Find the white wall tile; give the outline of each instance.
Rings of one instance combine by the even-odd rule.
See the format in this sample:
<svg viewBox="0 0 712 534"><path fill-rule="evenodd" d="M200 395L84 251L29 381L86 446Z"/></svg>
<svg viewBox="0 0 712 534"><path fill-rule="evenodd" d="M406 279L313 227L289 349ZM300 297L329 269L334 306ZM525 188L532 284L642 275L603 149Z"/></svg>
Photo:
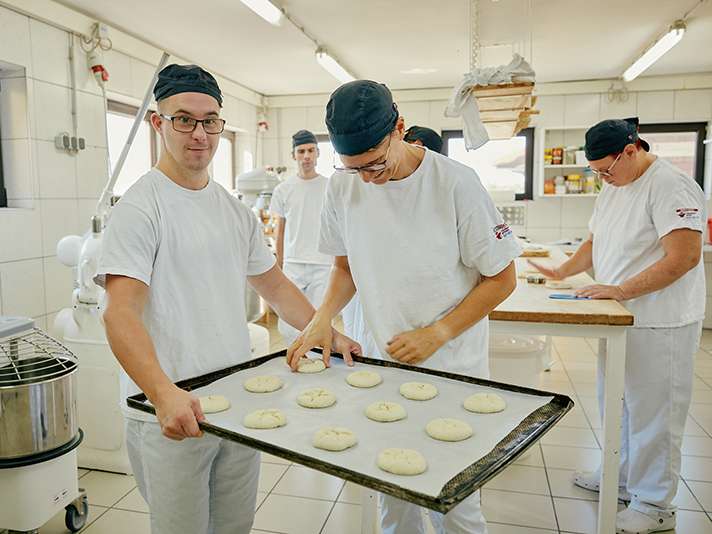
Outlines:
<svg viewBox="0 0 712 534"><path fill-rule="evenodd" d="M262 145L263 165L279 165L280 161L280 155L278 147L279 145L279 139L262 139Z"/></svg>
<svg viewBox="0 0 712 534"><path fill-rule="evenodd" d="M0 264L0 289L3 306L3 314L33 317L40 316L45 314L43 263L41 258L36 259L5 263Z"/></svg>
<svg viewBox="0 0 712 534"><path fill-rule="evenodd" d="M564 98L564 126L585 127L589 127L599 122L600 112L600 94L579 94L577 95L566 95Z"/></svg>
<svg viewBox="0 0 712 534"><path fill-rule="evenodd" d="M53 142L38 140L34 142L37 157L37 171L39 187L39 197L44 199L51 198L75 198L77 194L76 177L76 156L65 151L61 151L56 148Z"/></svg>
<svg viewBox="0 0 712 534"><path fill-rule="evenodd" d="M108 180L108 153L105 148L95 147L90 147L76 154L76 169L77 197L81 198L98 199L102 191Z"/></svg>
<svg viewBox="0 0 712 534"><path fill-rule="evenodd" d="M78 135L85 138L87 146L103 147L107 147L105 109L103 100L100 96L84 93L79 93L77 101L78 103Z"/></svg>
<svg viewBox="0 0 712 534"><path fill-rule="evenodd" d="M69 52L69 40L68 33L34 19L30 19L30 35L34 78L64 86L70 86ZM77 62L84 60L84 54L78 46L75 51Z"/></svg>
<svg viewBox="0 0 712 534"><path fill-rule="evenodd" d="M229 95L224 95L223 102L223 106L221 113L222 118L225 119L228 126L239 127L240 123L239 110L239 100L236 98Z"/></svg>
<svg viewBox="0 0 712 534"><path fill-rule="evenodd" d="M109 80L106 86L108 90L126 95L131 95L131 61L129 56L114 50L104 52L104 61L109 74Z"/></svg>
<svg viewBox="0 0 712 534"><path fill-rule="evenodd" d="M33 318L35 325L35 327L49 333L48 326L48 316L46 315L41 315L43 316L35 317Z"/></svg>
<svg viewBox="0 0 712 534"><path fill-rule="evenodd" d="M414 125L428 127L432 129L436 129L429 123L430 119L430 106L428 102L405 102L397 103L400 115L404 118L406 128Z"/></svg>
<svg viewBox="0 0 712 534"><path fill-rule="evenodd" d="M532 227L538 227L559 228L561 223L561 212L562 198L539 198L535 200L527 202L527 219L526 224L527 228Z"/></svg>
<svg viewBox="0 0 712 534"><path fill-rule="evenodd" d="M154 66L134 58L130 58L131 78L131 91L130 95L138 99L142 100L155 73L156 67Z"/></svg>
<svg viewBox="0 0 712 534"><path fill-rule="evenodd" d="M90 230L91 218L96 212L96 208L98 199L77 199L77 217L78 223L77 230L77 234L81 235Z"/></svg>
<svg viewBox="0 0 712 534"><path fill-rule="evenodd" d="M573 239L577 238L586 240L590 234L590 232L587 226L575 227L561 227L561 238Z"/></svg>
<svg viewBox="0 0 712 534"><path fill-rule="evenodd" d="M44 264L45 305L46 312L56 312L63 308L71 306L73 286L73 276L72 269L60 263L56 256L43 258Z"/></svg>
<svg viewBox="0 0 712 534"><path fill-rule="evenodd" d="M601 93L600 98L601 107L600 114L600 120L613 119L621 119L636 116L637 108L637 93L631 92L626 100L622 102L617 99L610 101L607 93Z"/></svg>
<svg viewBox="0 0 712 534"><path fill-rule="evenodd" d="M247 134L251 136L255 136L257 132L257 107L247 102L240 101L239 102L239 110L240 122L239 127L246 131Z"/></svg>
<svg viewBox="0 0 712 534"><path fill-rule="evenodd" d="M71 91L67 88L35 80L34 85L34 107L35 137L43 140L54 141L55 136L63 132L71 133L72 129L71 108Z"/></svg>
<svg viewBox="0 0 712 534"><path fill-rule="evenodd" d="M268 130L260 135L265 139L277 139L280 135L280 115L282 110L279 108L271 108L266 111L265 119L268 125ZM255 118L253 122L252 127L256 132L258 116L258 112L255 108Z"/></svg>
<svg viewBox="0 0 712 534"><path fill-rule="evenodd" d="M642 92L638 93L637 104L637 115L640 119L641 123L649 123L669 121L673 119L674 113L674 91L652 91L650 92Z"/></svg>
<svg viewBox="0 0 712 534"><path fill-rule="evenodd" d="M588 223L593 212L593 207L595 202L595 198L589 197L583 197L579 198L562 198L561 225L562 231L565 235L569 228L576 227L587 227Z"/></svg>
<svg viewBox="0 0 712 534"><path fill-rule="evenodd" d="M76 199L54 199L50 200L40 200L40 205L42 216L42 230L43 256L52 256L56 254L56 246L59 240L67 235L79 233L78 218L77 219L78 207Z"/></svg>
<svg viewBox="0 0 712 534"><path fill-rule="evenodd" d="M0 140L0 150L2 150L2 160L4 172L5 185L9 199L32 199L36 197L38 189L32 158L31 141L27 139Z"/></svg>
<svg viewBox="0 0 712 534"><path fill-rule="evenodd" d="M41 213L37 202L34 209L10 209L6 208L0 209L0 262L12 261L38 257L42 256L42 236ZM22 238L18 239L19 234Z"/></svg>
<svg viewBox="0 0 712 534"><path fill-rule="evenodd" d="M556 95L543 95L538 97L535 106L540 112L539 114L532 116L532 122L535 126L544 127L562 127L565 121L564 116L565 105L564 96Z"/></svg>
<svg viewBox="0 0 712 534"><path fill-rule="evenodd" d="M528 225L526 234L527 238L533 242L538 243L545 243L557 241L561 238L561 230L558 228L552 228L530 227Z"/></svg>
<svg viewBox="0 0 712 534"><path fill-rule="evenodd" d="M453 119L444 117L444 111L447 105L447 101L430 101L429 106L428 121L429 127L438 132L444 129L461 129L461 119ZM447 128L443 127L448 124Z"/></svg>
<svg viewBox="0 0 712 534"><path fill-rule="evenodd" d="M0 61L8 62L25 67L29 75L32 74L29 18L3 7L0 7Z"/></svg>
<svg viewBox="0 0 712 534"><path fill-rule="evenodd" d="M21 138L28 138L30 134L28 106L28 99L27 78L13 78L9 79L0 80L0 119L0 135L2 139Z"/></svg>
<svg viewBox="0 0 712 534"><path fill-rule="evenodd" d="M327 134L328 132L325 122L325 117L326 113L325 106L315 106L306 108L307 115L306 128L316 134Z"/></svg>
<svg viewBox="0 0 712 534"><path fill-rule="evenodd" d="M709 120L712 116L712 89L701 89L699 90L685 90L675 91L674 119L680 121L696 121Z"/></svg>
<svg viewBox="0 0 712 534"><path fill-rule="evenodd" d="M293 134L302 129L305 129L307 124L307 111L305 107L298 107L296 108L284 108L280 109L279 118L279 137L284 138L291 138Z"/></svg>

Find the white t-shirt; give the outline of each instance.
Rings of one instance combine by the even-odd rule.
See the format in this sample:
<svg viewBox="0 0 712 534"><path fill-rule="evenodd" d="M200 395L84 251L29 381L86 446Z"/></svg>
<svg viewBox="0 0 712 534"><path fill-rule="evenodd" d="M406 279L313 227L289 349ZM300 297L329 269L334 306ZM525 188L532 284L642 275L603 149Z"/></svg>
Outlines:
<svg viewBox="0 0 712 534"><path fill-rule="evenodd" d="M288 262L331 265L332 258L319 252L318 247L320 219L324 196L328 181L326 177L319 175L312 179L306 180L296 176L291 177L281 183L274 189L270 204L270 210L273 215L285 218L286 222L284 241L284 261Z"/></svg>
<svg viewBox="0 0 712 534"><path fill-rule="evenodd" d="M222 187L211 180L206 187L198 191L184 189L154 168L137 181L113 208L104 239L97 280L102 286L106 274L127 276L147 284L150 288L142 319L154 344L160 366L172 381L195 377L248 360L251 356L245 309L246 276L264 274L276 261L265 243L261 226L251 211ZM122 369L120 381L121 404L127 416L147 420L147 415L127 408L125 398L140 392L138 388Z"/></svg>
<svg viewBox="0 0 712 534"><path fill-rule="evenodd" d="M706 219L704 194L697 183L667 161L657 158L641 177L630 184L620 187L605 185L597 198L589 227L593 237L593 265L596 279L598 283L619 285L643 271L665 256L660 238L677 229L690 229L702 232ZM703 319L705 306L705 280L703 263L701 258L696 266L666 288L624 302L625 307L635 316L635 327L677 327L686 325Z"/></svg>
<svg viewBox="0 0 712 534"><path fill-rule="evenodd" d="M360 299L366 324L382 357L387 357L386 344L394 335L429 325L451 311L480 281L480 275L491 276L498 274L522 251L473 169L426 149L423 161L415 172L404 179L380 185L364 183L358 175L336 173L330 179L322 215L320 246L322 252L337 256L347 256ZM425 367L488 377L488 322L485 318L454 339L450 340L423 363Z"/></svg>

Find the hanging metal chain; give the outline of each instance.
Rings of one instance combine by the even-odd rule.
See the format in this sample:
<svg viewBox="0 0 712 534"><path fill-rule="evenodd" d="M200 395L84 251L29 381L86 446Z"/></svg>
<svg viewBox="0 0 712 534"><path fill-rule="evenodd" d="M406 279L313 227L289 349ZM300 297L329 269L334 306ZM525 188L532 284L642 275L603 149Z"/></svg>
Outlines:
<svg viewBox="0 0 712 534"><path fill-rule="evenodd" d="M470 0L469 32L470 42L470 72L473 72L480 67L480 47L479 24L479 0Z"/></svg>

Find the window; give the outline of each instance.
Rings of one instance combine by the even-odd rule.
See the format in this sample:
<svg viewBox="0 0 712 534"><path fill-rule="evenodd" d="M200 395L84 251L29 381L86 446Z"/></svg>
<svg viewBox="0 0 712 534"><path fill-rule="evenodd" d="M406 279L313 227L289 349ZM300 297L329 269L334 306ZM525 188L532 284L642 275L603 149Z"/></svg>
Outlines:
<svg viewBox="0 0 712 534"><path fill-rule="evenodd" d="M317 163L316 171L323 176L330 177L334 172L334 166L338 166L342 164L338 155L335 151L328 135L320 134L315 136L317 137L319 152L319 157Z"/></svg>
<svg viewBox="0 0 712 534"><path fill-rule="evenodd" d="M149 123L150 110L140 125L114 188L114 194L123 195L139 178L150 170L157 161L157 144L156 135ZM137 108L116 102L111 101L108 104L107 123L108 149L112 172L116 165L126 142L137 112Z"/></svg>
<svg viewBox="0 0 712 534"><path fill-rule="evenodd" d="M235 190L234 179L235 174L234 157L235 133L225 131L220 138L217 149L212 162L212 171L211 175L214 181L220 184L229 191Z"/></svg>
<svg viewBox="0 0 712 534"><path fill-rule="evenodd" d="M705 149L704 140L706 136L706 122L694 123L641 124L639 129L641 138L647 141L650 145L652 153L668 161L690 176L704 189L704 169Z"/></svg>
<svg viewBox="0 0 712 534"><path fill-rule="evenodd" d="M527 128L511 139L498 139L488 141L485 145L474 151L466 151L462 132L461 130L443 131L444 153L453 159L474 169L477 173L484 186L488 191L499 190L514 190L516 200L533 199L533 128Z"/></svg>

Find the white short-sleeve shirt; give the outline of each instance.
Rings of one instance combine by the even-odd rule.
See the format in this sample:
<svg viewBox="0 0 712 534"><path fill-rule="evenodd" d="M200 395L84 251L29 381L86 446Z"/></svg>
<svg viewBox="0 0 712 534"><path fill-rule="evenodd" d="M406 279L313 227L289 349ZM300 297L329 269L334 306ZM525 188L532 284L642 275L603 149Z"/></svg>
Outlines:
<svg viewBox="0 0 712 534"><path fill-rule="evenodd" d="M314 178L306 180L296 176L291 177L278 185L273 192L270 204L270 212L275 215L286 219L284 242L284 261L288 262L327 265L332 264L332 258L319 252L318 248L320 217L324 196L328 181L326 177L319 175Z"/></svg>
<svg viewBox="0 0 712 534"><path fill-rule="evenodd" d="M128 276L149 285L148 300L144 309L144 323L153 341L160 366L172 381L190 378L233 365L251 358L245 307L246 276L262 274L274 266L275 260L265 243L262 228L253 213L236 198L212 180L200 191L184 189L154 168L134 184L113 209L107 225L96 282L103 285L106 274ZM126 408L125 398L139 392L138 386L121 370L121 407L129 417L145 419L145 414Z"/></svg>
<svg viewBox="0 0 712 534"><path fill-rule="evenodd" d="M522 251L473 169L426 149L423 161L415 172L406 178L381 185L365 184L358 175L337 173L330 179L322 215L320 251L335 256L347 256L363 310L365 322L383 358L387 357L386 344L394 335L429 325L451 311L481 281L481 275L493 276L505 269ZM487 376L488 324L485 318L454 339L449 341L423 364L427 367Z"/></svg>
<svg viewBox="0 0 712 534"><path fill-rule="evenodd" d="M595 277L598 283L619 285L643 271L664 257L661 239L673 230L686 229L703 232L706 219L704 194L697 183L667 161L657 158L647 170L635 181L620 188L606 184L597 198L589 227L593 237L593 264ZM666 288L623 302L635 318L635 327L680 327L703 319L705 306L705 280L703 263L700 257L700 263Z"/></svg>

